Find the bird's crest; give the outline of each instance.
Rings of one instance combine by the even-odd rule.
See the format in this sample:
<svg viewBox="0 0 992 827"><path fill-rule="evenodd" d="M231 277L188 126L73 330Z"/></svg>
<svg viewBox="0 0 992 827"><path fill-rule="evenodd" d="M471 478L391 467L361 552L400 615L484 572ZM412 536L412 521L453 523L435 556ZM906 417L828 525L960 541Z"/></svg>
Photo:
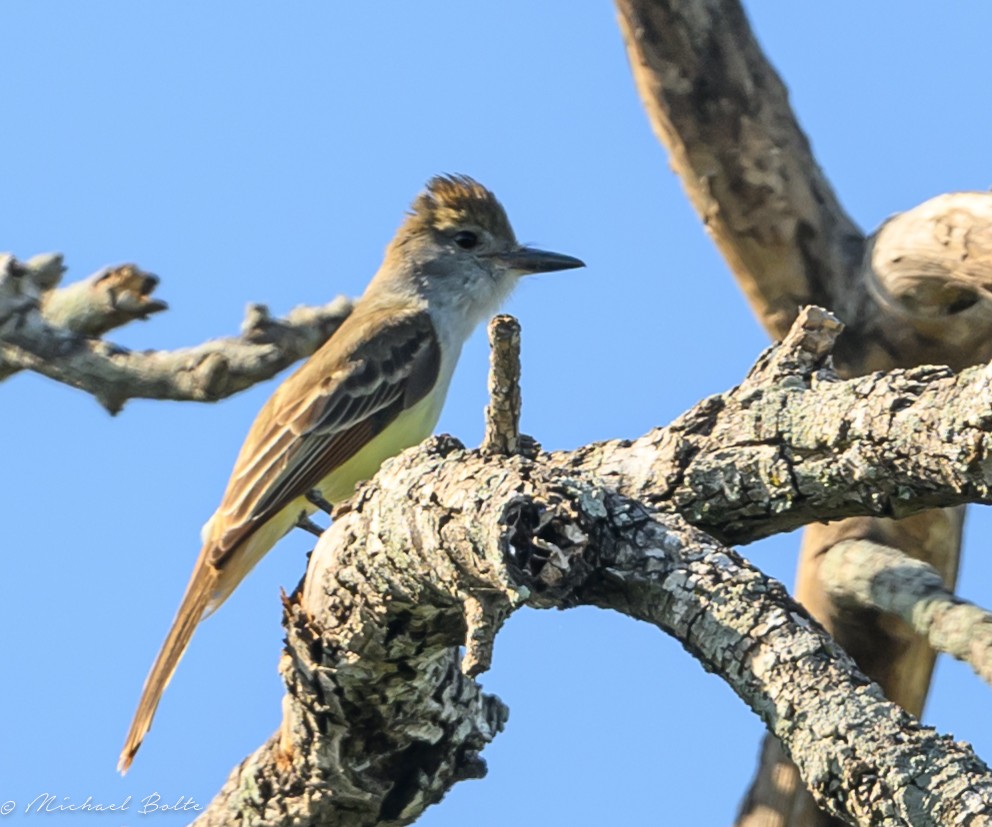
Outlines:
<svg viewBox="0 0 992 827"><path fill-rule="evenodd" d="M488 231L496 237L516 241L504 208L491 192L472 178L462 175L445 175L432 178L423 192L413 201L407 225L412 232L429 230L442 231L467 225L475 225Z"/></svg>

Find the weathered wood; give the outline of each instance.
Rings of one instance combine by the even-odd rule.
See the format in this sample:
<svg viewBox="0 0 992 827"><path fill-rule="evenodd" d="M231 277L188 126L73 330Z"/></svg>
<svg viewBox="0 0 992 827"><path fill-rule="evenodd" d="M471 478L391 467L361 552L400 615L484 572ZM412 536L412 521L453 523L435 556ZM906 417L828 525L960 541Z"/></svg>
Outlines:
<svg viewBox="0 0 992 827"><path fill-rule="evenodd" d="M943 196L889 221L869 240L852 223L819 168L787 100L786 88L759 48L738 0L615 0L634 78L656 135L668 150L671 164L763 326L774 339L783 336L797 305L813 300L833 310L849 325L836 353L838 370L845 376L922 364L950 364L958 368L989 359L992 324L987 284L991 283L988 193L965 193ZM900 529L866 519L841 526L811 527L805 533L796 590L843 645L859 652L863 664L892 697L901 697L911 710L923 707L934 657L925 643L910 640L904 629L838 608L819 588L817 561L832 542L887 534L902 544L900 550L933 564L952 588L960 549L960 515L933 514ZM818 820L795 814L809 809L797 799L781 823L790 827L812 827ZM768 775L755 783L769 790ZM779 772L773 762L766 773Z"/></svg>
<svg viewBox="0 0 992 827"><path fill-rule="evenodd" d="M287 687L282 730L236 769L198 824L290 825L295 824L375 825L409 823L461 778L478 777L485 769L477 754L507 720L503 704L484 695L470 677L487 666L496 634L508 615L524 605L542 608L591 604L646 620L675 635L706 668L726 680L787 747L820 807L871 825L986 823L992 818L992 774L967 748L926 728L883 696L785 591L711 536L689 526L678 510L710 527L732 524L734 514L776 511L785 525L800 500L849 502L867 514L901 501L910 510L992 492L992 368L971 369L960 375L930 368L840 382L829 370L829 350L840 325L816 308L804 310L784 342L765 352L739 388L701 404L665 433L634 443L608 443L535 458L467 450L450 438L437 438L388 462L317 542L302 591L287 603L288 650L281 667ZM711 476L720 468L760 468L742 456L765 442L780 448L794 470L780 475L804 493L780 500L774 467L733 486ZM794 776L773 743L765 752L785 787L755 788L747 824L776 824L764 801L805 808ZM699 466L658 480L659 463L673 459ZM844 473L835 440L842 432L854 453L845 460L856 473ZM652 504L633 499L630 492L656 494ZM932 434L934 443L918 451L920 433Z"/></svg>
<svg viewBox="0 0 992 827"><path fill-rule="evenodd" d="M208 341L198 346L174 351L133 352L93 336L165 308L164 303L148 297L157 280L130 264L98 274L80 283L55 290L63 270L61 256L37 257L22 264L10 256L0 256L0 380L24 368L88 392L112 413L117 413L130 398L215 401L269 378L301 358L309 355L327 340L351 311L351 301L342 296L322 307L298 307L282 319L273 319L264 305L249 305L240 336Z"/></svg>
<svg viewBox="0 0 992 827"><path fill-rule="evenodd" d="M940 573L924 562L915 560L888 546L863 540L834 544L825 556L820 572L825 590L840 604L875 610L898 617L926 639L934 650L947 653L967 663L988 683L992 683L992 613L956 596L946 589Z"/></svg>
<svg viewBox="0 0 992 827"><path fill-rule="evenodd" d="M887 220L869 240L860 280L871 297L867 302L857 294L838 296L833 309L856 326L860 350L857 364L860 372L925 363L948 365L957 369L992 359L992 192L961 192L941 195Z"/></svg>
<svg viewBox="0 0 992 827"><path fill-rule="evenodd" d="M521 447L520 420L521 409L520 376L520 324L513 316L503 314L492 318L488 328L491 356L488 385L490 399L485 412L485 429L482 446L482 451L509 455L520 452Z"/></svg>
<svg viewBox="0 0 992 827"><path fill-rule="evenodd" d="M817 304L831 308L838 275L852 276L862 258L865 236L847 215L815 161L808 140L790 109L786 87L761 51L739 3L729 0L617 0L618 16L634 80L656 136L668 150L671 165L762 324L775 340L785 335L801 305Z"/></svg>
<svg viewBox="0 0 992 827"><path fill-rule="evenodd" d="M782 587L676 515L666 515L603 487L595 478L517 456L483 455L441 438L392 460L317 543L303 588L287 605L288 649L281 668L287 687L281 731L236 769L197 824L292 825L296 824L379 825L409 823L457 781L484 771L477 751L501 729L506 711L458 668L457 646L488 648L506 616L524 605L542 608L594 605L647 621L674 635L709 670L723 677L786 745L821 807L869 825L947 825L972 817L992 818L992 774L967 746L937 734L888 701Z"/></svg>

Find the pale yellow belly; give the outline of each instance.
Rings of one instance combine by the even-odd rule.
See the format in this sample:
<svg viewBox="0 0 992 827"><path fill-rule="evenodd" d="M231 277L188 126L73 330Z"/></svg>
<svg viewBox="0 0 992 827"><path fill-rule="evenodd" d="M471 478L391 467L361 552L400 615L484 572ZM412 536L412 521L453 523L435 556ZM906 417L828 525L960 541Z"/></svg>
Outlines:
<svg viewBox="0 0 992 827"><path fill-rule="evenodd" d="M324 498L335 505L353 494L358 483L369 479L375 475L383 461L420 442L432 433L439 417L444 394L435 392L403 412L384 430L363 447L357 454L336 469L316 486ZM221 578L218 591L213 597L206 613L210 614L227 598L237 585L280 538L293 528L302 513L311 514L317 509L304 496L293 501L253 533L241 546L225 567L225 576Z"/></svg>
<svg viewBox="0 0 992 827"><path fill-rule="evenodd" d="M337 503L351 496L359 482L370 479L377 472L383 461L420 442L431 435L439 417L440 404L428 397L402 413L383 431L375 437L359 452L322 481L319 486L324 497L332 503Z"/></svg>

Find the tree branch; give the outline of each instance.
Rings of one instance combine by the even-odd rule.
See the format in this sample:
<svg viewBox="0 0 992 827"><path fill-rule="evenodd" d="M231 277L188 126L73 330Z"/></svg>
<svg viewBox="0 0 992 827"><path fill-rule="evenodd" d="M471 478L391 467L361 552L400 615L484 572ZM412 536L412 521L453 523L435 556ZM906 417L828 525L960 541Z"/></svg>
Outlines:
<svg viewBox="0 0 992 827"><path fill-rule="evenodd" d="M928 366L842 381L832 373L826 346L840 332L834 316L809 308L802 312L784 343L767 351L742 385L724 394L708 398L672 423L634 440L615 440L550 455L549 461L563 468L595 474L620 492L679 512L692 523L727 542L748 542L816 521L868 515L903 517L931 508L992 500L992 366L974 367L955 375L950 369Z"/></svg>
<svg viewBox="0 0 992 827"><path fill-rule="evenodd" d="M10 302L18 291L30 294L31 301L23 307L22 313L40 310L42 316L50 325L85 336L97 336L136 319L145 320L151 315L167 309L166 302L150 297L159 282L157 277L129 264L104 269L87 278L64 287L58 286L65 269L62 256L57 253L37 255L22 263L8 255L0 255L0 271L8 289L6 301ZM16 367L6 364L0 356L0 381L18 371Z"/></svg>
<svg viewBox="0 0 992 827"><path fill-rule="evenodd" d="M800 305L814 303L833 308L834 283L851 279L862 257L864 236L845 212L813 157L808 141L790 108L786 88L755 40L740 3L733 0L616 0L620 25L637 88L658 140L669 150L670 163L765 329L777 340L786 333Z"/></svg>
<svg viewBox="0 0 992 827"><path fill-rule="evenodd" d="M825 589L837 600L888 613L899 617L927 639L933 648L966 662L987 682L992 683L992 613L959 598L947 590L939 573L932 566L909 557L898 550L870 541L860 540L838 543L828 550L820 569Z"/></svg>
<svg viewBox="0 0 992 827"><path fill-rule="evenodd" d="M527 457L466 451L451 438L439 438L388 462L317 543L303 588L287 605L288 650L281 667L288 689L281 731L237 769L198 824L407 824L460 778L477 777L485 770L477 752L503 728L507 710L467 677L487 667L494 637L509 614L524 604L538 607L601 606L653 623L676 636L708 669L721 675L782 741L821 807L867 824L944 824L992 811L992 776L968 748L938 735L889 702L786 592L712 537L608 487L594 474L617 465L586 464L588 448L575 453L570 464L562 455ZM971 369L972 381L935 368L840 382L828 372L829 349L841 326L827 312L807 307L783 343L764 353L743 384L718 405L703 404L695 418L717 416L706 428L685 427L681 436L702 434L714 442L694 453L726 468L771 434L789 433L806 447L799 466L832 468L830 480L808 492L808 499L871 511L879 505L884 472L924 478L918 488L895 488L908 509L962 496L960 481L979 469L971 488L988 491L983 450L992 443L991 370ZM920 427L931 416L961 417L976 438L965 440L967 452L938 463L943 476L926 475L934 451L917 449L919 432L933 433L956 451L962 430L956 426ZM685 473L670 491L746 491L743 513L776 498L767 487L715 486ZM834 469L837 433L873 473L853 474ZM618 461L654 479L643 455ZM610 480L630 487L635 475L611 474ZM713 510L690 510L721 523ZM672 445L680 436L661 437L660 444ZM614 459L632 446L615 446ZM467 651L458 669L458 646Z"/></svg>
<svg viewBox="0 0 992 827"><path fill-rule="evenodd" d="M21 369L28 369L90 393L111 413L117 413L130 398L215 401L266 379L317 349L351 312L351 301L341 296L323 307L298 307L282 319L272 319L264 305L249 305L240 336L209 341L199 346L172 351L133 352L91 336L165 308L163 303L147 298L157 280L130 265L98 273L87 280L53 292L62 271L61 257L49 256L22 264L9 256L0 257L0 380Z"/></svg>
<svg viewBox="0 0 992 827"><path fill-rule="evenodd" d="M977 813L992 814L992 775L967 747L922 726L883 695L784 590L730 550L673 515L664 515L601 486L597 480L518 457L484 456L443 437L393 459L317 543L303 588L288 605L289 645L282 669L287 685L282 731L234 772L222 792L197 823L370 825L408 823L460 778L481 773L477 750L501 728L506 713L456 669L456 646L466 643L473 611L483 610L490 636L522 604L543 608L593 604L645 620L676 636L707 669L719 673L785 743L822 807L875 824L944 825Z"/></svg>
<svg viewBox="0 0 992 827"><path fill-rule="evenodd" d="M521 406L520 381L520 326L518 320L509 315L498 315L491 321L488 329L491 352L491 365L489 375L489 387L490 401L485 410L485 430L482 447L483 452L507 454L519 453L521 446L521 437L519 429Z"/></svg>
<svg viewBox="0 0 992 827"><path fill-rule="evenodd" d="M774 338L782 337L797 306L813 300L837 312L849 324L836 355L839 372L845 376L924 364L949 364L957 369L992 359L992 313L988 302L991 196L981 193L961 193L937 198L885 223L867 244L823 176L788 101L785 87L759 48L738 0L615 0L634 78L657 137L669 150L671 164L766 331ZM948 585L953 587L960 548L962 515L940 512L900 525L886 519L810 525L804 533L795 593L889 693L913 712L923 708L934 658L924 641L876 624L874 613L842 609L819 590L818 566L823 550L840 540L883 537L884 542L935 565ZM795 827L811 827L817 819L791 815L783 822ZM770 789L769 777L757 781Z"/></svg>
<svg viewBox="0 0 992 827"><path fill-rule="evenodd" d="M831 307L851 324L854 333L843 357L861 372L926 363L947 365L959 369L992 359L992 194L986 192L961 192L941 195L887 220L870 238L862 265L858 288L836 296Z"/></svg>
<svg viewBox="0 0 992 827"><path fill-rule="evenodd" d="M144 271L131 263L114 267L104 268L86 279L50 291L43 297L41 305L42 315L52 326L64 328L85 336L97 337L111 330L135 320L146 320L151 315L168 309L166 302L150 297L160 281L158 277Z"/></svg>

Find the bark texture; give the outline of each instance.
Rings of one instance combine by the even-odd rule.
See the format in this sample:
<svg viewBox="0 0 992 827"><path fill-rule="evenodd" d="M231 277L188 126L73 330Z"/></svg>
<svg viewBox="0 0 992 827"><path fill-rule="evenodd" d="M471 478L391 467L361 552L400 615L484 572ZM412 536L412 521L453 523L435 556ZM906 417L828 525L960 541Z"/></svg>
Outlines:
<svg viewBox="0 0 992 827"><path fill-rule="evenodd" d="M776 340L786 332L798 305L813 301L833 310L849 325L836 353L838 371L845 377L922 364L947 364L957 368L989 360L992 341L992 305L989 301L992 198L987 192L943 195L888 221L869 238L851 222L817 164L789 103L785 86L762 52L738 0L615 0L633 76L652 125L690 199L766 330ZM838 605L822 588L819 567L823 554L837 542L865 539L884 543L933 564L950 588L956 576L963 515L942 512L914 517L909 523L866 519L811 527L804 534L795 593L893 697L917 714L922 709L933 665L933 651L904 625L873 611ZM821 823L801 801L780 808L781 818L759 823L809 827ZM779 767L772 761L755 783L766 790ZM739 824L754 824L744 813Z"/></svg>
<svg viewBox="0 0 992 827"><path fill-rule="evenodd" d="M684 522L603 487L597 479L519 457L486 456L443 437L388 462L378 477L317 544L302 591L287 604L289 643L283 669L287 690L282 730L237 770L198 824L407 824L457 780L481 773L477 750L499 731L506 714L498 700L485 698L457 666L457 645L466 646L465 664L476 663L507 616L523 604L539 608L596 605L647 621L676 636L705 668L722 676L785 744L821 806L868 824L944 825L992 815L992 775L968 747L923 726L884 695L784 590L722 544Z"/></svg>
<svg viewBox="0 0 992 827"><path fill-rule="evenodd" d="M287 651L281 668L287 686L282 729L236 770L198 823L391 825L409 823L457 781L485 771L478 752L505 725L507 709L470 680L489 665L495 636L509 614L524 605L541 608L595 605L647 621L673 635L708 669L727 681L784 745L818 806L834 816L872 825L992 824L992 774L967 746L937 734L891 702L784 589L685 518L721 525L717 512L741 507L738 498L703 510L688 507L672 493L700 485L700 478L685 474L652 502L635 498L650 487L659 445L670 446L684 436L677 433L651 442L601 445L609 461L596 462L594 445L573 454L526 456L466 450L450 437L438 438L388 461L318 542L301 589L286 603ZM769 350L724 405L703 404L699 417L735 410L725 424L740 440L719 449L722 467L749 467L743 456L754 447L753 429L768 421L787 441L806 440L810 422L835 406L825 400L840 389L870 387L875 401L863 410L843 401L861 434L872 433L873 455L926 463L928 451L903 452L928 416L967 411L976 394L990 394L987 369L967 371L971 379L932 369L911 379L912 393L930 403L902 405L904 372L842 382L828 370L829 349L840 327L832 316L816 308L804 310L783 343ZM986 492L992 478L992 462L958 455L940 462L941 476L894 488L910 509L958 502L964 477ZM834 476L823 489L860 513L872 513L881 501L869 492L890 485L885 462L871 467L872 486L851 475ZM836 475L836 445L813 437L799 463ZM992 414L969 426L981 456L992 444ZM745 498L750 504L768 496L756 485ZM769 398L773 407L747 420ZM787 782L790 769L773 753ZM986 395L977 409L992 411ZM779 519L790 524L787 504Z"/></svg>
<svg viewBox="0 0 992 827"><path fill-rule="evenodd" d="M955 374L945 368L923 367L842 380L827 368L777 376L762 386L746 382L732 391L707 399L665 428L658 428L637 439L599 443L551 455L548 460L565 468L593 473L618 490L678 512L695 525L726 542L745 543L815 521L854 516L907 517L928 508L972 502L990 503L992 459L988 430L992 422L992 368L983 365ZM899 526L907 521L886 520Z"/></svg>
<svg viewBox="0 0 992 827"><path fill-rule="evenodd" d="M482 447L483 451L508 455L518 453L521 448L521 436L519 428L521 408L520 377L520 324L513 316L499 315L494 318L489 326L489 339L491 350L491 368L488 382L490 399L485 412L485 430Z"/></svg>
<svg viewBox="0 0 992 827"><path fill-rule="evenodd" d="M728 0L617 0L619 19L634 79L656 135L668 150L671 166L681 179L688 196L766 330L777 340L786 334L800 305L815 303L829 307L837 274L851 274L863 258L864 236L847 215L813 157L808 140L792 114L785 85L760 50L739 3Z"/></svg>
<svg viewBox="0 0 992 827"><path fill-rule="evenodd" d="M839 602L848 602L898 617L926 639L934 649L966 662L987 682L992 683L992 613L958 597L947 590L939 573L932 566L911 558L888 546L862 540L838 543L826 554L821 570L825 590Z"/></svg>
<svg viewBox="0 0 992 827"><path fill-rule="evenodd" d="M56 290L64 269L60 255L37 256L23 263L8 255L0 256L0 381L25 368L90 393L111 413L117 413L130 398L215 401L269 378L317 349L351 312L351 301L341 296L323 307L298 307L283 319L273 319L263 305L249 305L240 336L209 341L199 346L172 351L133 352L98 338L103 332L166 309L165 302L150 298L158 279L131 265L105 270L83 281Z"/></svg>
<svg viewBox="0 0 992 827"><path fill-rule="evenodd" d="M988 772L966 748L939 737L881 699L877 690L784 593L719 543L742 542L819 520L805 532L796 594L888 695L912 713L923 709L934 652L910 625L938 636L957 652L983 646L984 619L971 618L972 637L962 643L945 629L963 613L959 603L939 609L932 573L924 576L926 610L882 602L887 573L840 583L851 549L898 550L928 561L949 589L954 584L965 502L990 502L990 369L969 367L992 357L992 197L987 192L946 194L892 219L868 237L844 214L789 106L785 86L763 55L736 0L616 0L632 70L650 119L690 197L766 330L787 345L768 352L738 389L706 400L671 425L639 438L538 457L517 429L512 333L492 409L485 456L443 440L395 461L321 542L304 591L287 604L286 712L282 731L237 769L201 823L406 824L457 780L482 774L478 752L505 725L506 708L469 679L488 666L498 626L520 604L563 607L585 602L624 611L676 634L705 665L725 677L782 741L770 741L738 823L808 827L843 817L869 824L989 824ZM0 380L25 368L89 392L113 413L132 397L213 401L268 377L321 345L351 309L345 298L274 321L262 306L251 307L241 336L175 352L132 353L98 338L113 328L164 310L153 276L127 264L61 289L62 258L44 255L25 262L0 257ZM826 313L808 312L789 333L799 307L812 301L831 308L849 325L835 347L837 377L826 359L840 328Z"/></svg>

